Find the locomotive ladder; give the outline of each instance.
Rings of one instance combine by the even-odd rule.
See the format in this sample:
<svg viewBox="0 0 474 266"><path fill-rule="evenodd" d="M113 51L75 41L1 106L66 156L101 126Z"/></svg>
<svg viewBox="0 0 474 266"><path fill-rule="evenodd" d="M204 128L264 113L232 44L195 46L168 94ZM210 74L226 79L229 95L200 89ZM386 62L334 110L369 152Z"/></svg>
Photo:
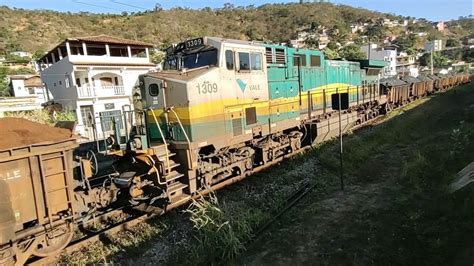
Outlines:
<svg viewBox="0 0 474 266"><path fill-rule="evenodd" d="M159 125L158 120L154 111L150 108L152 115L158 130L163 141L163 144L152 148L154 148L156 157L161 161L166 162L165 166L163 170L163 178L165 179L165 183L162 184L166 186L166 192L168 199L171 204L179 204L180 202L188 200L190 197L189 195L184 193L184 189L188 188L188 184L183 183L179 181L185 175L176 170L181 165L170 158L176 155L176 153L171 153L168 148L168 144L162 131ZM185 137L189 140L187 136ZM160 177L157 179L160 180Z"/></svg>

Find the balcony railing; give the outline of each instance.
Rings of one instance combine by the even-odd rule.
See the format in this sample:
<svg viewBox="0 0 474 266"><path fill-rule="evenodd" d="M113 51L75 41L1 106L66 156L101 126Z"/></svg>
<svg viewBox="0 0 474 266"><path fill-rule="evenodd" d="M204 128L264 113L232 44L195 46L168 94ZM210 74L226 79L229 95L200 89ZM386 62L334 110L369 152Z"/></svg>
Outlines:
<svg viewBox="0 0 474 266"><path fill-rule="evenodd" d="M124 86L112 85L114 86L84 86L78 87L78 97L81 98L104 97L108 97L119 96L125 95L125 93Z"/></svg>

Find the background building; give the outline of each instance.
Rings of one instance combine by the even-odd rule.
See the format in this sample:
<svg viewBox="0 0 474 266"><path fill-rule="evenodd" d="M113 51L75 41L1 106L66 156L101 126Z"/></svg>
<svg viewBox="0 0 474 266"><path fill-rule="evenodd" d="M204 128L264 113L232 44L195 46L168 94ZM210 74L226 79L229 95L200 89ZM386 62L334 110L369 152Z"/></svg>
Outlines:
<svg viewBox="0 0 474 266"><path fill-rule="evenodd" d="M54 102L61 104L64 109L72 111L76 114L78 124L76 128L77 133L89 139L97 138L102 139L114 132L109 123L105 123L101 125L99 117L103 117L120 114L123 108L133 108L132 91L138 81L138 76L147 72L156 66L150 62L149 48L153 46L147 43L133 40L121 39L104 35L96 36L69 38L59 44L45 55L38 62L41 74L41 78L54 98Z"/></svg>
<svg viewBox="0 0 474 266"><path fill-rule="evenodd" d="M366 45L362 47L362 51L367 55L367 59L372 60L382 60L388 62L388 66L384 67L381 74L385 77L393 76L397 75L397 47L393 45L390 46L380 47L376 44L369 44L371 45Z"/></svg>
<svg viewBox="0 0 474 266"><path fill-rule="evenodd" d="M36 101L38 105L40 105L48 100L48 96L47 95L43 84L39 75L13 75L8 77L10 81L10 89L12 93L11 95L15 97L36 97Z"/></svg>

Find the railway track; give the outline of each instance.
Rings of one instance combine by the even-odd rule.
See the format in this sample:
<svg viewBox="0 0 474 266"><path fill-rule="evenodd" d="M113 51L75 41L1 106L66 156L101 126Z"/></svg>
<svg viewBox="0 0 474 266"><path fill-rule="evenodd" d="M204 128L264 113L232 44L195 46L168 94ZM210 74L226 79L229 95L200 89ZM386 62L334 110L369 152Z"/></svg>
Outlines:
<svg viewBox="0 0 474 266"><path fill-rule="evenodd" d="M53 256L41 258L34 258L27 261L26 265L46 265L56 262L62 254L69 254L82 249L108 235L132 228L138 224L164 214L140 214L132 216L108 227L73 241L60 253ZM259 166L238 176L229 179L215 185L211 188L205 189L199 194L192 196L191 199L196 199L211 192L240 181L253 174L261 171L278 164L285 160L312 149L313 145L308 145L298 150L278 158L265 165ZM307 182L290 195L287 200L287 204L275 215L266 223L255 232L251 241L258 237L280 217L290 209L295 206L298 202L312 191L315 185ZM366 127L381 124L387 117L387 115L381 115L358 125L353 126L349 131L355 131ZM92 219L98 221L102 219L106 219L111 216L120 214L122 210L116 209L98 216ZM166 212L187 204L190 200L186 200L166 207ZM392 112L406 106L406 105L392 110ZM410 104L419 102L422 99L418 99Z"/></svg>

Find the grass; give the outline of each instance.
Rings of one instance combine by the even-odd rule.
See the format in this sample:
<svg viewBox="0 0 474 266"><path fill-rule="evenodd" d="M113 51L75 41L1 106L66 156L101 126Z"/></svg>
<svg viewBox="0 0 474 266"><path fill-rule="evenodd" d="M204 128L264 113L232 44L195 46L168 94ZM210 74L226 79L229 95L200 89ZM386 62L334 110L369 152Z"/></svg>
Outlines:
<svg viewBox="0 0 474 266"><path fill-rule="evenodd" d="M375 128L365 129L355 135L347 137L345 141L345 165L347 190L343 193L328 189L323 194L312 194L297 208L288 213L271 231L256 242L236 262L249 264L267 264L308 263L324 265L344 264L365 265L369 264L382 265L438 265L470 263L473 256L471 249L474 243L474 203L472 187L453 194L447 193L447 188L457 172L474 160L474 85L468 85L432 98L423 105L411 110L403 110L393 114L393 119ZM315 151L321 171L318 178L329 181L337 179L338 159L336 143L327 143Z"/></svg>

